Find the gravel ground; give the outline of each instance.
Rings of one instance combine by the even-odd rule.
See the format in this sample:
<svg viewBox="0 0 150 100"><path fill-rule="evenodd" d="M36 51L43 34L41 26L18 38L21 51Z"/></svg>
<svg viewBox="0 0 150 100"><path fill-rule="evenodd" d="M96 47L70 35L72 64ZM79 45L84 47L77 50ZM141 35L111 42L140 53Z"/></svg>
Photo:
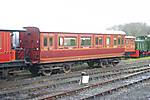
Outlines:
<svg viewBox="0 0 150 100"><path fill-rule="evenodd" d="M114 98L111 99L116 100L121 100L119 99L124 100L150 100L150 81L147 82L142 84L138 86L133 87L135 88L132 87L132 89L130 89L126 92L119 95Z"/></svg>
<svg viewBox="0 0 150 100"><path fill-rule="evenodd" d="M105 91L115 87L117 87L127 84L138 81L142 79L150 77L150 75L149 77L150 73L147 73L145 77L145 73L144 76L143 74L141 78L141 76L137 76L133 77L130 79L125 79L124 81L120 80L122 81L119 81L109 84L101 86L98 88L91 89L90 91L84 91L80 93L75 95L76 96L70 97L69 95L69 100L78 100L82 98L86 98L84 97L88 96L92 95L91 96L95 94L100 93L103 91ZM61 100L68 100L68 98L64 97L66 98L60 99ZM113 98L112 100L116 100L116 97L115 99L113 95L112 94ZM122 100L120 97L118 100ZM107 97L108 99L109 100L110 97ZM99 100L98 97L97 100ZM107 100L106 97L105 100Z"/></svg>
<svg viewBox="0 0 150 100"><path fill-rule="evenodd" d="M125 88L121 90L118 92L116 92L110 95L104 96L99 98L95 98L95 100L150 100L150 80L147 81L142 83L135 86L129 88Z"/></svg>
<svg viewBox="0 0 150 100"><path fill-rule="evenodd" d="M113 93L113 94L99 98L95 98L95 100L150 100L150 80L147 81L138 85L134 86L130 88L122 89L121 91ZM131 63L135 63L135 60L134 62L129 62L123 61L120 63L126 63L124 64ZM145 62L150 63L150 60L145 60ZM136 62L140 62L141 61L136 61Z"/></svg>

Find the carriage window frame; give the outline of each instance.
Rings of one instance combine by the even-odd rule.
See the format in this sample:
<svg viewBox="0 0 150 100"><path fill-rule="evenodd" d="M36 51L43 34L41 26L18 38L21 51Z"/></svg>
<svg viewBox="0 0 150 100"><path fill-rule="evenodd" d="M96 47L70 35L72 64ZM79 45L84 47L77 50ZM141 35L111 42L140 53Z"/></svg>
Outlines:
<svg viewBox="0 0 150 100"><path fill-rule="evenodd" d="M114 46L117 46L117 38L114 38Z"/></svg>
<svg viewBox="0 0 150 100"><path fill-rule="evenodd" d="M106 37L106 45L110 45L111 43L111 38L110 37Z"/></svg>
<svg viewBox="0 0 150 100"><path fill-rule="evenodd" d="M129 42L129 40L127 38L125 43L128 44Z"/></svg>
<svg viewBox="0 0 150 100"><path fill-rule="evenodd" d="M54 42L53 37L50 36L49 39L49 46L53 46L53 40Z"/></svg>
<svg viewBox="0 0 150 100"><path fill-rule="evenodd" d="M103 45L103 37L99 37L99 45Z"/></svg>
<svg viewBox="0 0 150 100"><path fill-rule="evenodd" d="M64 37L63 36L59 36L58 41L58 45L60 46L64 46Z"/></svg>
<svg viewBox="0 0 150 100"><path fill-rule="evenodd" d="M121 45L121 38L118 38L118 45Z"/></svg>
<svg viewBox="0 0 150 100"><path fill-rule="evenodd" d="M0 49L2 49L2 35L0 33Z"/></svg>
<svg viewBox="0 0 150 100"><path fill-rule="evenodd" d="M81 47L88 47L91 46L92 42L91 40L92 40L92 37L88 36L86 37L86 36L83 36L80 38L81 43L80 43ZM87 42L87 40L90 40L90 42ZM82 40L84 40L84 42ZM86 41L85 41L86 40Z"/></svg>
<svg viewBox="0 0 150 100"><path fill-rule="evenodd" d="M0 33L0 49L2 49L2 35Z"/></svg>
<svg viewBox="0 0 150 100"><path fill-rule="evenodd" d="M69 37L64 37L64 44L62 44L66 47L76 47L77 45L77 37L73 36L67 36ZM75 40L72 45L71 40ZM68 41L68 45L67 42L66 43L67 39L71 39ZM65 41L65 39L66 39L66 40Z"/></svg>
<svg viewBox="0 0 150 100"><path fill-rule="evenodd" d="M43 42L45 43L43 43L44 47L48 46L48 37L44 36Z"/></svg>
<svg viewBox="0 0 150 100"><path fill-rule="evenodd" d="M99 43L99 38L97 37L95 37L95 45L97 45L98 47Z"/></svg>
<svg viewBox="0 0 150 100"><path fill-rule="evenodd" d="M120 44L124 45L124 38L122 38L121 41L122 43Z"/></svg>

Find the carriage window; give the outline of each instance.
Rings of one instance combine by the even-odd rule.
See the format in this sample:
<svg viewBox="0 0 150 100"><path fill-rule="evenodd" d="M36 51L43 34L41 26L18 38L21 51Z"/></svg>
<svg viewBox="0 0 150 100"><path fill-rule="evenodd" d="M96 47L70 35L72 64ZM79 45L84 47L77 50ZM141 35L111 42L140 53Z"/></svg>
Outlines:
<svg viewBox="0 0 150 100"><path fill-rule="evenodd" d="M122 46L124 43L124 39L122 37Z"/></svg>
<svg viewBox="0 0 150 100"><path fill-rule="evenodd" d="M109 45L110 43L110 37L107 37L106 40L106 44Z"/></svg>
<svg viewBox="0 0 150 100"><path fill-rule="evenodd" d="M114 38L114 43L115 47L117 44L117 40L118 39Z"/></svg>
<svg viewBox="0 0 150 100"><path fill-rule="evenodd" d="M59 37L59 46L63 46L63 37Z"/></svg>
<svg viewBox="0 0 150 100"><path fill-rule="evenodd" d="M47 37L44 37L44 46L47 46Z"/></svg>
<svg viewBox="0 0 150 100"><path fill-rule="evenodd" d="M2 47L2 39L0 34L0 50Z"/></svg>
<svg viewBox="0 0 150 100"><path fill-rule="evenodd" d="M49 45L52 46L53 46L53 37L50 37L49 40Z"/></svg>
<svg viewBox="0 0 150 100"><path fill-rule="evenodd" d="M120 45L121 40L122 39L118 38L118 45Z"/></svg>
<svg viewBox="0 0 150 100"><path fill-rule="evenodd" d="M98 45L98 37L96 37L95 40L95 45Z"/></svg>
<svg viewBox="0 0 150 100"><path fill-rule="evenodd" d="M76 43L77 39L74 37L65 37L64 40L64 46L76 46L77 44Z"/></svg>
<svg viewBox="0 0 150 100"><path fill-rule="evenodd" d="M99 45L102 45L103 44L103 40L101 36L99 39Z"/></svg>
<svg viewBox="0 0 150 100"><path fill-rule="evenodd" d="M91 37L81 37L81 46L90 46L91 44Z"/></svg>
<svg viewBox="0 0 150 100"><path fill-rule="evenodd" d="M128 39L126 39L126 44L128 44Z"/></svg>

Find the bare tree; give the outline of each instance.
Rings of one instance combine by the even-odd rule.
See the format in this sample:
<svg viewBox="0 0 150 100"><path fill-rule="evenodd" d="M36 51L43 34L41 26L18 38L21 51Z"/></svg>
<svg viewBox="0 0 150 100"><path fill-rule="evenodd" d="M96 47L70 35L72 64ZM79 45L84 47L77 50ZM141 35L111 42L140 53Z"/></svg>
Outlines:
<svg viewBox="0 0 150 100"><path fill-rule="evenodd" d="M109 30L116 30L123 31L127 33L127 35L139 36L146 35L150 34L150 26L149 26L145 23L127 23L129 24L119 25L115 25L112 27L106 29Z"/></svg>

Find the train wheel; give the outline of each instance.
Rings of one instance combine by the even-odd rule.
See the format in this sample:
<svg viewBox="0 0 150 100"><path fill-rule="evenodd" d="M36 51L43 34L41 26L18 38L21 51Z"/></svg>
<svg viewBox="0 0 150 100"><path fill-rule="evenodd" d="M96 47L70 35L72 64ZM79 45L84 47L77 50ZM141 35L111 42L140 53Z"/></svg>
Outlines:
<svg viewBox="0 0 150 100"><path fill-rule="evenodd" d="M113 66L115 66L120 62L119 59L115 59L112 63Z"/></svg>
<svg viewBox="0 0 150 100"><path fill-rule="evenodd" d="M2 69L2 77L8 77L9 73L9 70L8 69L4 69L3 71Z"/></svg>
<svg viewBox="0 0 150 100"><path fill-rule="evenodd" d="M112 65L114 66L118 65L117 64L113 62Z"/></svg>
<svg viewBox="0 0 150 100"><path fill-rule="evenodd" d="M65 73L69 73L71 70L71 65L63 65L63 70Z"/></svg>
<svg viewBox="0 0 150 100"><path fill-rule="evenodd" d="M94 61L90 61L88 62L87 63L89 67L94 67Z"/></svg>
<svg viewBox="0 0 150 100"><path fill-rule="evenodd" d="M103 68L106 68L107 67L105 63L104 62L100 64L102 65L99 65Z"/></svg>
<svg viewBox="0 0 150 100"><path fill-rule="evenodd" d="M32 66L30 66L29 70L32 74L33 76L37 76L39 73L39 68Z"/></svg>
<svg viewBox="0 0 150 100"><path fill-rule="evenodd" d="M44 76L51 76L53 71L54 70L50 69L48 70L43 70L42 73Z"/></svg>

